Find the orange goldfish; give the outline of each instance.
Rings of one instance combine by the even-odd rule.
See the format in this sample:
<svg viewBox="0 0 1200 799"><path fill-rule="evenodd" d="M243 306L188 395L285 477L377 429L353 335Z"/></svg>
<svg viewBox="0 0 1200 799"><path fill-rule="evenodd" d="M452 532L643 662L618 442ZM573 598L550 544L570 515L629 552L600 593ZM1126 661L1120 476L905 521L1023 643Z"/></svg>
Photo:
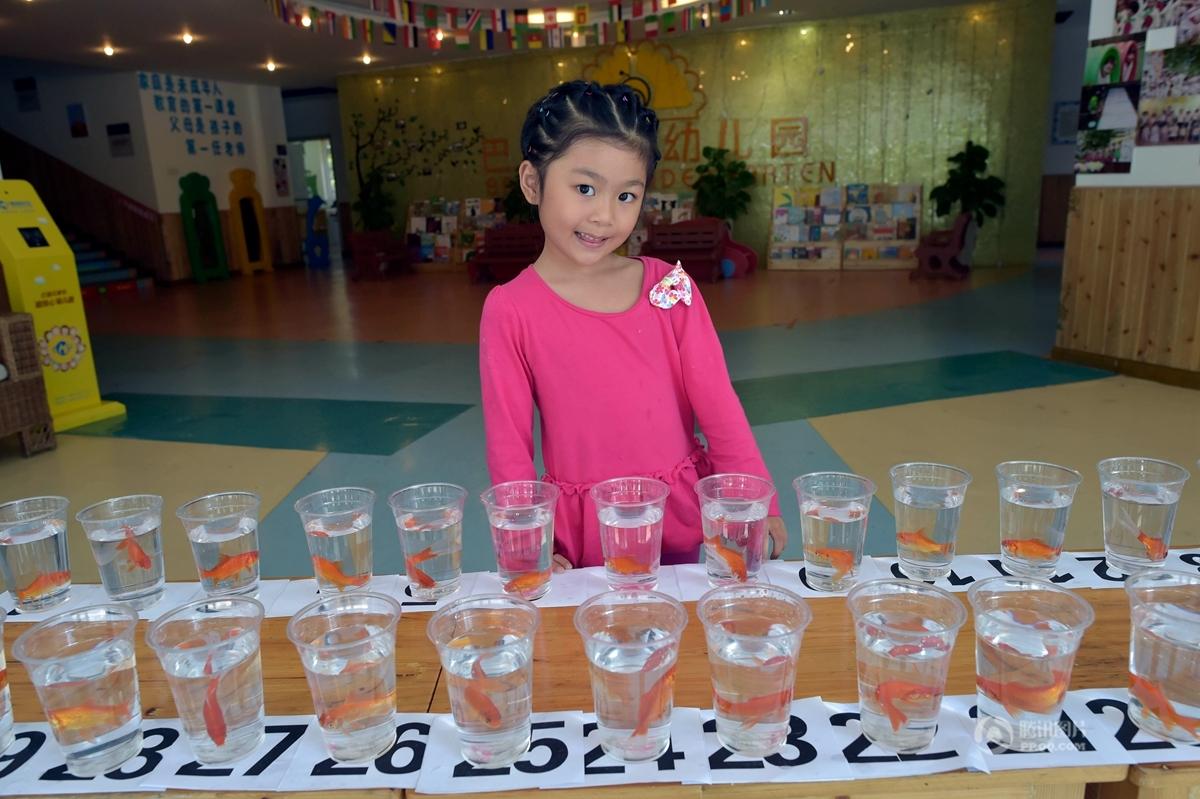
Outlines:
<svg viewBox="0 0 1200 799"><path fill-rule="evenodd" d="M731 701L714 692L714 701L717 710L727 716L743 717L742 729L750 729L767 717L781 713L791 700L793 692L792 688L788 687L777 692L762 695L739 701Z"/></svg>
<svg viewBox="0 0 1200 799"><path fill-rule="evenodd" d="M503 590L508 593L524 596L535 593L551 579L551 573L548 569L543 571L523 573L505 583Z"/></svg>
<svg viewBox="0 0 1200 799"><path fill-rule="evenodd" d="M821 547L813 550L814 554L821 558L826 559L835 570L834 579L839 580L846 576L854 567L854 552L845 549Z"/></svg>
<svg viewBox="0 0 1200 799"><path fill-rule="evenodd" d="M421 587L427 589L436 587L436 581L423 570L419 568L419 564L438 557L431 547L427 547L421 551L405 558L406 570L410 579Z"/></svg>
<svg viewBox="0 0 1200 799"><path fill-rule="evenodd" d="M227 727L222 709L219 703L218 692L220 675L211 678L206 687L202 713L207 734L215 745L219 747L224 745L227 734ZM212 655L210 654L204 667L204 673L212 676Z"/></svg>
<svg viewBox="0 0 1200 799"><path fill-rule="evenodd" d="M463 681L463 697L469 706L484 722L490 729L496 729L501 726L502 718L500 711L485 689L476 684L488 685L492 682L482 667L482 659L477 659L471 668L472 679Z"/></svg>
<svg viewBox="0 0 1200 799"><path fill-rule="evenodd" d="M15 590L17 598L22 601L35 600L45 596L71 580L70 571L42 572L24 588Z"/></svg>
<svg viewBox="0 0 1200 799"><path fill-rule="evenodd" d="M1182 716L1174 708L1169 699L1158 684L1149 681L1130 672L1130 692L1141 704L1145 710L1157 718L1168 731L1177 726L1182 728L1194 737L1200 740L1200 718Z"/></svg>
<svg viewBox="0 0 1200 799"><path fill-rule="evenodd" d="M1049 685L1034 686L1012 680L1001 682L977 675L977 686L988 696L1001 704L1010 715L1016 715L1019 710L1039 714L1052 713L1061 704L1069 682L1069 672L1054 670L1053 680Z"/></svg>
<svg viewBox="0 0 1200 799"><path fill-rule="evenodd" d="M1061 548L1053 548L1040 539L1032 538L1030 539L1004 539L1001 543L1005 552L1011 556L1035 561L1056 559L1060 554Z"/></svg>
<svg viewBox="0 0 1200 799"><path fill-rule="evenodd" d="M152 568L152 561L143 548L137 543L133 527L126 525L122 528L125 535L124 539L116 545L118 549L124 549L130 561L129 570L138 569L146 570Z"/></svg>
<svg viewBox="0 0 1200 799"><path fill-rule="evenodd" d="M347 699L328 709L317 718L321 727L327 729L337 729L346 725L346 723L370 718L388 712L394 712L396 699L395 692L391 691L381 696L374 696L358 699Z"/></svg>
<svg viewBox="0 0 1200 799"><path fill-rule="evenodd" d="M1052 629L1052 624L1047 620L1043 619L1035 612L1029 609L1019 608L1010 609L1010 616L1016 623L1032 627L1039 630L1048 630Z"/></svg>
<svg viewBox="0 0 1200 799"><path fill-rule="evenodd" d="M1168 549L1167 545L1163 539L1150 536L1143 531L1139 529L1137 539L1145 547L1148 557L1153 561L1158 561L1163 560L1167 557Z"/></svg>
<svg viewBox="0 0 1200 799"><path fill-rule="evenodd" d="M719 535L704 538L705 544L710 547L717 556L724 561L737 581L743 582L747 580L748 574L745 558L742 554L722 543Z"/></svg>
<svg viewBox="0 0 1200 799"><path fill-rule="evenodd" d="M606 564L609 570L618 574L625 575L629 575L646 574L650 572L650 564L628 555L624 555L607 559Z"/></svg>
<svg viewBox="0 0 1200 799"><path fill-rule="evenodd" d="M915 531L898 531L896 535L897 543L902 547L924 554L949 554L952 546L949 542L941 545L924 534L924 527Z"/></svg>
<svg viewBox="0 0 1200 799"><path fill-rule="evenodd" d="M315 573L317 577L335 585L339 592L351 586L359 587L367 584L370 579L370 574L352 575L346 575L342 570L339 563L320 556L313 556L312 560Z"/></svg>
<svg viewBox="0 0 1200 799"><path fill-rule="evenodd" d="M876 685L875 699L888 717L894 731L898 731L908 721L908 717L901 709L896 706L897 702L915 702L934 698L942 694L942 689L901 680L888 680Z"/></svg>
<svg viewBox="0 0 1200 799"><path fill-rule="evenodd" d="M232 578L242 571L253 567L259 561L259 550L250 550L232 556L223 554L212 568L206 569L199 569L200 577L218 582Z"/></svg>
<svg viewBox="0 0 1200 799"><path fill-rule="evenodd" d="M640 698L639 703L637 723L631 737L642 737L648 734L650 723L661 716L672 703L676 666L672 665Z"/></svg>
<svg viewBox="0 0 1200 799"><path fill-rule="evenodd" d="M56 709L47 709L46 713L52 726L60 733L90 729L98 727L118 727L129 719L131 708L131 702L117 705L104 705L89 702L78 705Z"/></svg>

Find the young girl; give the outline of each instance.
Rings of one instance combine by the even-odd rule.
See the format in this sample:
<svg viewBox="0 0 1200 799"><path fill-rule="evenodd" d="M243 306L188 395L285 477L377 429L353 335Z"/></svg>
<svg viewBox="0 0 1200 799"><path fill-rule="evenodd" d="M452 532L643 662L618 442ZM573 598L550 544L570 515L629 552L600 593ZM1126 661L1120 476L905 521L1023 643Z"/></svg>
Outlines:
<svg viewBox="0 0 1200 799"><path fill-rule="evenodd" d="M519 184L527 200L537 207L546 242L539 258L510 282L491 290L483 310L480 335L480 363L489 471L494 482L534 479L533 406L540 412L545 479L561 488L555 523L555 561L557 569L603 564L595 509L588 491L597 481L624 476L650 476L666 482L671 489L664 517L662 563L697 562L702 536L696 480L711 473L737 472L769 477L729 377L720 343L702 298L685 272L654 258L625 258L615 253L633 231L658 162L657 117L628 86L574 81L558 86L530 108L522 129ZM768 526L773 557L781 552L787 540L776 498L771 504ZM709 446L701 447L693 434L697 420Z"/></svg>

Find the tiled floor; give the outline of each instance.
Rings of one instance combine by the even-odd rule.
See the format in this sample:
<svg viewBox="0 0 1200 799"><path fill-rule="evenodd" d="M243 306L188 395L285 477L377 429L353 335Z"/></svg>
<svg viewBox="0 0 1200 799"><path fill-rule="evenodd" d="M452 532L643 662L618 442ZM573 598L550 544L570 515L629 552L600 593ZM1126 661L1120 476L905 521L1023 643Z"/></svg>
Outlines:
<svg viewBox="0 0 1200 799"><path fill-rule="evenodd" d="M391 490L417 482L448 479L477 492L487 486L475 345L478 314L488 287L468 285L463 274L418 274L383 283L355 284L334 275L283 271L216 283L162 289L150 303L101 305L88 310L102 389L128 405L129 419L63 435L58 450L25 462L10 441L0 445L0 481L4 496L65 493L75 509L108 495L161 492L171 510L190 497L221 489L253 489L263 494L262 565L267 576L305 575L310 568L291 503L309 491L337 485L363 485L377 490L376 561L379 571L401 569L399 545L383 500ZM1067 538L1070 549L1095 548L1099 543L1095 461L1104 455L1146 453L1191 464L1200 453L1200 394L1045 360L1053 342L1058 304L1058 269L1047 264L1031 270L988 271L969 284L910 283L904 273L829 274L761 273L749 279L701 286L725 344L730 371L780 491L793 540L786 554L799 557L798 515L788 483L801 472L828 469L859 471L880 484L869 525L868 552L895 551L886 468L903 460L934 459L960 464L976 475L964 513L961 551L996 551L996 489L991 467L1003 459L1031 457L1071 464L1086 476ZM493 562L480 503L472 499L467 508L465 568L489 568ZM195 579L182 531L170 515L164 524L170 578ZM1181 505L1176 541L1200 544L1200 486L1194 486ZM72 563L81 580L96 579L90 554L72 523Z"/></svg>

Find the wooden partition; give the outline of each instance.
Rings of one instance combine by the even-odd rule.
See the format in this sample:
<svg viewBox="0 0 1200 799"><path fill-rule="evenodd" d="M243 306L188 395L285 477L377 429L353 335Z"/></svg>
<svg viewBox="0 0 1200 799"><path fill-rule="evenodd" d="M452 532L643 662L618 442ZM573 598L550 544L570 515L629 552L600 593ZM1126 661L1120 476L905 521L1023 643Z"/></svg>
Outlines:
<svg viewBox="0 0 1200 799"><path fill-rule="evenodd" d="M1200 388L1200 187L1133 187L1125 188L1075 188L1071 199L1055 357L1108 368L1137 376Z"/></svg>

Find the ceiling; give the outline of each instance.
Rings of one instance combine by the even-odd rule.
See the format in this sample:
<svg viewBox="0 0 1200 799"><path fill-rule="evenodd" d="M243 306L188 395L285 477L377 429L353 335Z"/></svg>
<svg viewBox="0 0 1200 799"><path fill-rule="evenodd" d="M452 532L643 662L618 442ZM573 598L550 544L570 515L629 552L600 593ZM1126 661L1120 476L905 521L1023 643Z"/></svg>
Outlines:
<svg viewBox="0 0 1200 799"><path fill-rule="evenodd" d="M428 51L376 44L369 49L374 61L369 67L362 65L363 43L296 29L277 20L262 0L0 0L0 57L24 60L48 61L94 69L167 71L226 80L272 84L291 89L335 86L338 74L369 72L428 61L486 57L511 57L506 53L483 54L450 50L437 55ZM780 10L789 12L789 22L959 4L965 0L772 0L770 11L720 27L772 24L771 13ZM516 2L501 0L470 0L472 8L514 7ZM369 8L369 0L340 0L343 7ZM180 38L186 29L196 38L186 46ZM273 74L264 68L269 58L279 65ZM101 51L106 42L116 49L110 58Z"/></svg>

